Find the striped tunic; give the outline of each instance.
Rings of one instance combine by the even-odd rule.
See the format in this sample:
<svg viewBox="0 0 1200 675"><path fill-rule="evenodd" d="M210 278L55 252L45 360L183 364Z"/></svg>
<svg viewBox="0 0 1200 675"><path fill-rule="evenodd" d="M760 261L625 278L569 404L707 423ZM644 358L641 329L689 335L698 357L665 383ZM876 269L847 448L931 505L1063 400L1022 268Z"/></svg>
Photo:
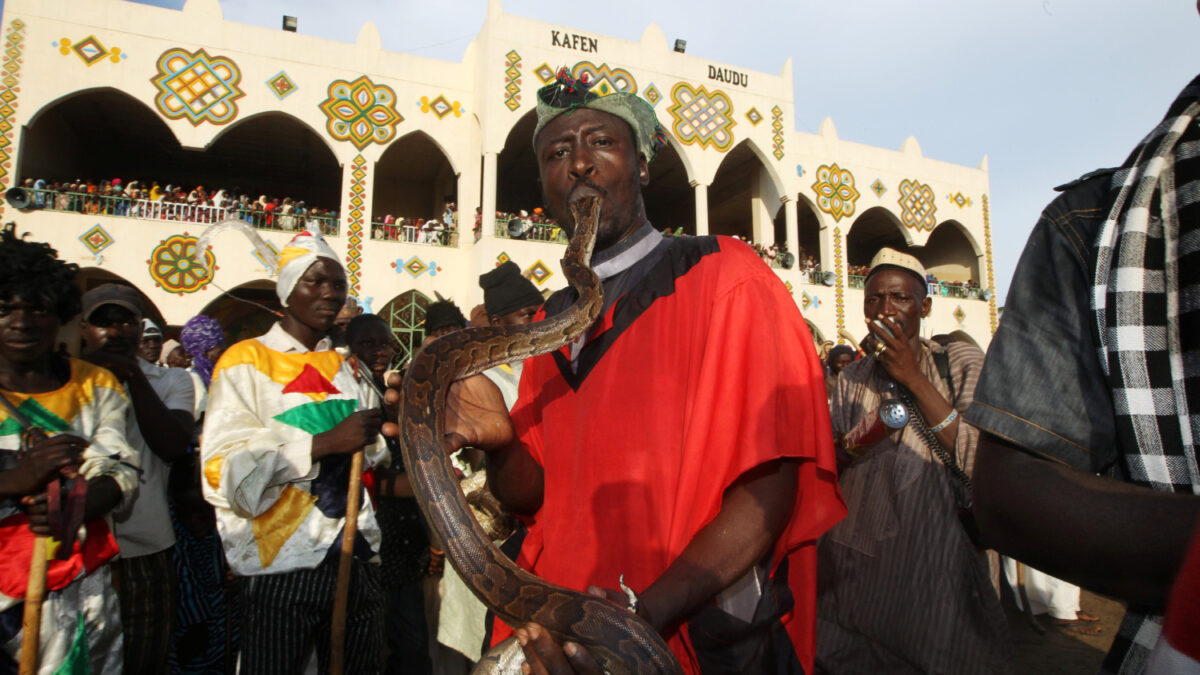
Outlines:
<svg viewBox="0 0 1200 675"><path fill-rule="evenodd" d="M850 514L823 537L819 545L817 666L820 673L1004 673L1010 668L1006 621L990 579L986 556L974 548L957 516L963 488L932 453L910 424L869 448L842 471L839 481ZM867 411L877 409L887 374L870 356L846 367L839 376L831 405L832 428L838 437L850 430ZM984 356L976 347L954 342L948 348L953 397L931 354L944 348L923 339L920 364L925 375L961 414L970 404ZM979 431L960 422L954 452L959 464L972 474Z"/></svg>

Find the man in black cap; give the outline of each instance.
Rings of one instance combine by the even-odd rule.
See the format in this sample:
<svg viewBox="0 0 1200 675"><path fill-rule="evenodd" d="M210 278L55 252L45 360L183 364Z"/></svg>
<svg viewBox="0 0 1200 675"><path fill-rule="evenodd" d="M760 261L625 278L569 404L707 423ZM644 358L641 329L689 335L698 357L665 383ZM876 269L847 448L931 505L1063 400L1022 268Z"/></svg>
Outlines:
<svg viewBox="0 0 1200 675"><path fill-rule="evenodd" d="M425 335L423 344L431 340L467 327L467 321L459 308L450 300L440 300L429 305L426 309L426 316L424 324Z"/></svg>
<svg viewBox="0 0 1200 675"><path fill-rule="evenodd" d="M173 619L176 576L173 558L175 539L167 508L166 493L168 466L185 454L191 441L193 428L194 390L190 377L182 370L159 367L137 356L143 329L143 310L138 292L130 286L106 283L84 294L81 331L88 350L82 358L113 372L124 384L131 403L126 429L128 441L139 453L142 474L139 492L129 511L115 515L115 529L122 556L114 563L124 636L125 673L166 673Z"/></svg>
<svg viewBox="0 0 1200 675"><path fill-rule="evenodd" d="M545 300L531 281L524 277L516 263L509 261L480 276L479 283L484 291L484 306L488 323L494 326L529 324ZM521 377L522 361L518 360L509 364L502 364L483 373L500 388L507 408L511 409L517 398L517 387Z"/></svg>

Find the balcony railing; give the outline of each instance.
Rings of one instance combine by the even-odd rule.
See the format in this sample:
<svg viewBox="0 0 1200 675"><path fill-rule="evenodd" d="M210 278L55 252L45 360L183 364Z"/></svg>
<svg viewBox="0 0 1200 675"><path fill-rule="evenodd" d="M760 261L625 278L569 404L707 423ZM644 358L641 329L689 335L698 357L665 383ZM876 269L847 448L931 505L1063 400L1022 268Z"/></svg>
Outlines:
<svg viewBox="0 0 1200 675"><path fill-rule="evenodd" d="M553 223L527 223L521 235L514 238L508 228L508 219L501 220L498 216L496 223L495 236L499 238L516 239L562 244L569 244L569 239L561 227Z"/></svg>
<svg viewBox="0 0 1200 675"><path fill-rule="evenodd" d="M371 239L379 241L387 241L447 247L458 247L458 232L440 227L427 228L408 224L391 224L373 223L371 227Z"/></svg>
<svg viewBox="0 0 1200 675"><path fill-rule="evenodd" d="M339 217L273 213L244 209L151 200L40 189L27 189L31 200L31 207L51 211L133 218L169 222L187 222L205 224L216 223L229 218L238 218L258 229L291 232L317 228L326 236L336 236L339 231Z"/></svg>
<svg viewBox="0 0 1200 675"><path fill-rule="evenodd" d="M848 282L847 284L850 289L865 289L865 276L855 275L847 275Z"/></svg>

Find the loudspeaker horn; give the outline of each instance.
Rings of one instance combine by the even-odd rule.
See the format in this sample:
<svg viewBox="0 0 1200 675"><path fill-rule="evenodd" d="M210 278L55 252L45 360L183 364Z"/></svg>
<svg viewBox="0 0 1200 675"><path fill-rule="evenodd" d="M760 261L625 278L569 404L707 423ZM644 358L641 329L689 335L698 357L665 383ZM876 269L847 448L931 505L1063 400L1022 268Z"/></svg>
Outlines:
<svg viewBox="0 0 1200 675"><path fill-rule="evenodd" d="M4 195L7 202L14 208L20 210L24 210L29 208L31 204L30 194L24 189L20 187L14 187L7 190Z"/></svg>
<svg viewBox="0 0 1200 675"><path fill-rule="evenodd" d="M796 259L794 254L790 252L784 252L778 256L780 265L785 269L790 269L795 265Z"/></svg>
<svg viewBox="0 0 1200 675"><path fill-rule="evenodd" d="M524 239L526 232L526 221L519 218L513 218L508 221L507 226L508 234L510 239Z"/></svg>
<svg viewBox="0 0 1200 675"><path fill-rule="evenodd" d="M821 274L821 283L827 286L834 286L837 280L837 276L835 272L828 271Z"/></svg>

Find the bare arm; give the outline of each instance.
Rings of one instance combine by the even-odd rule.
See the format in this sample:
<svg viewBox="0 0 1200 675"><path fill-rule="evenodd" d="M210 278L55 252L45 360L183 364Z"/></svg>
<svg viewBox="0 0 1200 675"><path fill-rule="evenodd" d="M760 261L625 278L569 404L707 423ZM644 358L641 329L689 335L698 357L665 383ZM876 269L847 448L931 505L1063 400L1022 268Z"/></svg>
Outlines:
<svg viewBox="0 0 1200 675"><path fill-rule="evenodd" d="M976 462L976 515L987 545L1048 573L1093 590L1144 606L1163 607L1173 580L1186 553L1200 515L1200 497L1158 492L1089 474L1036 457L991 434L982 435Z"/></svg>
<svg viewBox="0 0 1200 675"><path fill-rule="evenodd" d="M682 621L744 575L772 549L785 529L794 507L797 494L798 474L796 461L777 460L756 467L745 473L725 491L721 508L714 519L698 531L681 554L659 578L639 594L639 612L660 634Z"/></svg>

